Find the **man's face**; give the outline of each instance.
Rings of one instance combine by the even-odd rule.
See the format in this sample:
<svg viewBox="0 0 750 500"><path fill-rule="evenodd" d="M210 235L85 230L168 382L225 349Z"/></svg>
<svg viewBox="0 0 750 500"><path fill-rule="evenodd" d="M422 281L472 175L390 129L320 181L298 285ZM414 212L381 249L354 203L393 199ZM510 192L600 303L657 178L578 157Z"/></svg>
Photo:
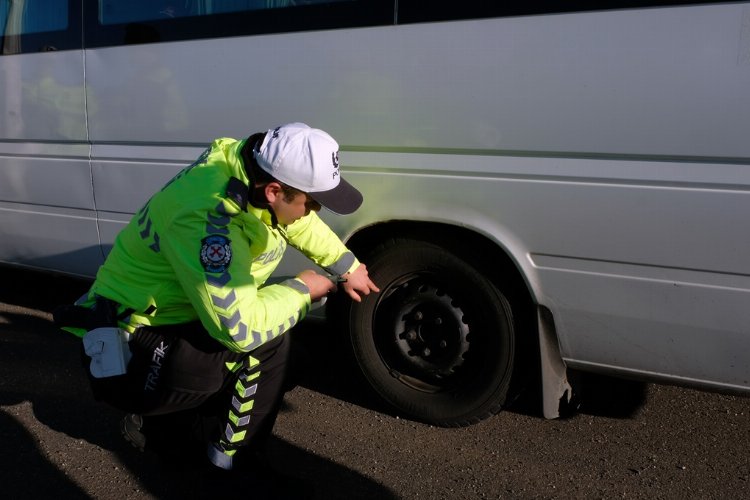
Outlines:
<svg viewBox="0 0 750 500"><path fill-rule="evenodd" d="M283 225L291 224L302 217L306 215L311 211L317 211L321 208L319 204L313 200L306 193L299 193L291 197L282 194L270 202L271 207L276 215L278 222Z"/></svg>

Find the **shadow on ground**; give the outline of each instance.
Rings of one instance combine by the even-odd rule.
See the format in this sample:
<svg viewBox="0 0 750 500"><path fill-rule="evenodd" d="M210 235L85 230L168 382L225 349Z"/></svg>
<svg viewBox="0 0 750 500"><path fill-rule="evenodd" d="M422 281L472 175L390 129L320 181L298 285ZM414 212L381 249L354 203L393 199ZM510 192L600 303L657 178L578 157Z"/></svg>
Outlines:
<svg viewBox="0 0 750 500"><path fill-rule="evenodd" d="M44 275L23 270L0 269L0 367L0 439L3 451L0 455L0 484L5 498L43 498L54 492L55 498L66 499L110 496L117 492L160 498L214 498L218 495L244 493L255 498L339 498L382 499L395 498L392 492L355 472L276 438L269 443L269 455L287 470L298 470L315 479L305 482L286 477L278 481L267 479L252 485L239 474L227 476L190 460L138 452L122 440L117 430L122 413L92 400L80 361L80 342L73 336L59 331L50 323L49 314L58 304L72 302L87 289L89 283L65 277ZM76 443L79 439L115 454L119 463L113 463L111 468L124 466L140 483L123 485L119 477L107 477L106 468L96 463L89 473L78 470L76 482L47 458L52 447L65 455L66 467L89 469L81 464L94 462ZM305 379L305 345L294 350L302 368L295 371L299 385L315 387L334 381ZM35 426L53 430L68 443L42 443L32 430ZM16 416L19 406L30 403L33 413L32 419ZM345 397L348 390L322 390ZM335 386L349 377L335 377ZM112 455L103 451L102 458L107 459ZM83 475L85 488L79 485Z"/></svg>
<svg viewBox="0 0 750 500"><path fill-rule="evenodd" d="M71 467L92 461L92 457L76 455L75 440L82 440L114 454L139 484L127 486L131 494L134 487L141 488L141 495L159 498L202 498L245 491L255 498L341 498L378 499L395 498L392 492L355 472L312 454L275 437L269 445L270 456L287 470L302 470L312 483L267 484L248 489L247 481L218 476L177 457L167 459L148 453L139 453L124 442L117 431L121 413L92 400L80 361L80 341L54 328L48 315L57 305L72 302L88 289L88 282L65 277L45 275L24 270L0 269L0 354L0 435L3 451L0 455L0 481L5 498L44 497L52 491L61 499L109 496L123 487L118 478L97 477L94 471L85 480L85 492L49 459L48 446L39 442L29 426L38 426L58 432L61 440L67 440L66 459ZM301 323L293 332L292 382L308 389L381 413L397 415L374 394L355 365L346 343L320 318ZM586 376L580 386L584 389L571 406L573 411L619 418L630 418L645 403L646 385L601 377ZM540 416L538 391L526 390L509 410L536 416ZM14 407L29 402L34 413L30 423L13 417ZM313 365L323 363L329 370L314 370ZM111 459L111 454L102 452L103 459Z"/></svg>

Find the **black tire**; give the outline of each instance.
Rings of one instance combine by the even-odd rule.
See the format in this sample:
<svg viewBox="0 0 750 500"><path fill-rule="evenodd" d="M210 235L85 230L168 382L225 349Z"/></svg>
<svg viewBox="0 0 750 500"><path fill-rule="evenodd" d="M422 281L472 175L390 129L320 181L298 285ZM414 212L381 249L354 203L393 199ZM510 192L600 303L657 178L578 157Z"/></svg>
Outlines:
<svg viewBox="0 0 750 500"><path fill-rule="evenodd" d="M371 278L381 289L380 293L367 295L360 304L352 302L348 312L348 326L356 359L367 380L382 397L399 411L415 419L440 426L463 426L475 423L500 411L505 403L513 369L515 342L511 309L507 300L494 284L468 263L440 246L420 240L398 239L383 245L370 254L366 261Z"/></svg>

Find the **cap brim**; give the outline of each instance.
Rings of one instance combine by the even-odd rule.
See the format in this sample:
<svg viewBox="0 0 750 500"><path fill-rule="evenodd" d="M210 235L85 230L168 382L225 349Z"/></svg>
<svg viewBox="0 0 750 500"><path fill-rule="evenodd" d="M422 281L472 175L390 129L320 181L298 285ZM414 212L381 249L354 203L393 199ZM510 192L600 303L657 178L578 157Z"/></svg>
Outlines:
<svg viewBox="0 0 750 500"><path fill-rule="evenodd" d="M355 212L361 205L363 201L363 196L358 190L342 178L337 187L331 190L320 192L312 192L308 193L310 197L332 212L338 215L346 215Z"/></svg>

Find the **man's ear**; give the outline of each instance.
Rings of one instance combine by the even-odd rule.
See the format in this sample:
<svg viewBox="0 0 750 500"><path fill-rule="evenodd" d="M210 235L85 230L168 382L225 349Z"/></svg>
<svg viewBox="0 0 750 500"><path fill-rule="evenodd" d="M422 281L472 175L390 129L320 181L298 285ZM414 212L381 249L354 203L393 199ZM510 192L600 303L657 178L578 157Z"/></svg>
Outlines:
<svg viewBox="0 0 750 500"><path fill-rule="evenodd" d="M283 196L283 191L281 185L277 182L270 182L264 187L264 192L266 199L269 203L274 203L278 197Z"/></svg>

